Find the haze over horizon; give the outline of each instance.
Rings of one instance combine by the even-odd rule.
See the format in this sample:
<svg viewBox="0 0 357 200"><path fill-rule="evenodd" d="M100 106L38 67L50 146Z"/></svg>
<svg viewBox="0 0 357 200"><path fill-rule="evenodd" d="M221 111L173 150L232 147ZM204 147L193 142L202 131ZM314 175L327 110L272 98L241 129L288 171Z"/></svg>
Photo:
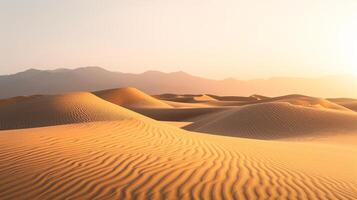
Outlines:
<svg viewBox="0 0 357 200"><path fill-rule="evenodd" d="M26 1L0 1L0 44L0 74L11 74L31 68L43 69L72 68L71 66L101 66L111 71L139 73L149 70L166 72L183 71L193 75L215 79L233 78L243 80L276 77L304 77L311 78L342 74L357 75L357 2L352 0L340 1L336 0L324 1L320 0L312 1L275 0L267 2L262 0L244 1L223 0L170 1L157 0L143 1L83 1L59 1L50 0Z"/></svg>
<svg viewBox="0 0 357 200"><path fill-rule="evenodd" d="M83 91L95 91L113 88L133 87L152 95L168 93L181 94L204 94L249 96L255 94L266 96L280 96L296 94L327 98L357 98L356 88L357 88L356 76L347 75L345 76L328 76L317 78L311 78L277 77L266 79L254 79L248 80L232 79L217 80L191 74L181 71L166 73L158 71L149 71L142 73L131 73L115 71L111 71L98 67L84 67L75 69L39 70L33 69L10 75L4 75L0 76L0 98L6 98L26 95L49 94L57 94L66 92Z"/></svg>
<svg viewBox="0 0 357 200"><path fill-rule="evenodd" d="M104 70L109 72L129 74L136 74L138 75L150 72L157 72L165 74L182 73L192 76L206 79L215 80L228 80L230 79L242 81L262 80L277 79L275 78L297 79L316 79L332 77L340 78L347 77L356 77L357 79L357 74L332 74L309 76L304 77L300 76L277 76L250 78L252 79L246 78L241 78L241 79L233 77L218 78L214 78L203 76L204 75L190 73L186 71L181 70L173 71L163 71L152 69L148 69L143 71L137 72L131 72L123 71L107 69L107 68L99 66L86 66L82 67L68 67L70 68L64 67L54 68L48 67L50 68L34 67L28 68L23 70L11 73L5 74L0 74L0 76L5 76L14 75L20 73L26 72L30 70L48 71L69 70L74 70L90 68L95 68L99 70Z"/></svg>

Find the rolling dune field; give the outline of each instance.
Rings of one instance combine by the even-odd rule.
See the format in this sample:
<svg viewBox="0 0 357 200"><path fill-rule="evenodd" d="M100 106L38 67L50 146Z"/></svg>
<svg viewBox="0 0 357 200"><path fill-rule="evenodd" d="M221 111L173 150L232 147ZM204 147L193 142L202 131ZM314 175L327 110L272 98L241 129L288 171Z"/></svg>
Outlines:
<svg viewBox="0 0 357 200"><path fill-rule="evenodd" d="M193 95L194 101L188 102L162 100L148 95L134 88L122 88L91 93L85 92L70 93L59 95L40 95L0 100L0 173L0 199L172 199L351 199L357 199L357 113L351 110L323 99L295 96L272 98L267 97L253 100L246 105L227 106L232 103L237 103L236 98L230 97L234 101L223 101L207 96Z"/></svg>
<svg viewBox="0 0 357 200"><path fill-rule="evenodd" d="M61 0L0 0L0 200L357 200L357 0L252 0Z"/></svg>

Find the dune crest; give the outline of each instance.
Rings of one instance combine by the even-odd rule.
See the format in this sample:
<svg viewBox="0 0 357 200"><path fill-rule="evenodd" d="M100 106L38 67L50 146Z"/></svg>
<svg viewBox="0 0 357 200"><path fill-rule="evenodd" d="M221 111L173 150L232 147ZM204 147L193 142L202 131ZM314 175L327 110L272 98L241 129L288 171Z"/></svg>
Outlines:
<svg viewBox="0 0 357 200"><path fill-rule="evenodd" d="M110 102L120 106L134 108L141 108L145 107L152 108L170 108L171 106L153 97L146 94L135 88L131 88L130 87L126 88L121 88L115 89L105 90L94 92L92 93L103 99Z"/></svg>
<svg viewBox="0 0 357 200"><path fill-rule="evenodd" d="M212 98L216 99L216 100L228 102L227 101L243 102L247 102L259 100L259 98L258 98L253 95L248 97L238 96L222 96L214 95L210 94L209 96Z"/></svg>
<svg viewBox="0 0 357 200"><path fill-rule="evenodd" d="M357 114L353 112L336 111L331 109L319 109L293 105L289 103L281 102L276 102L272 103L263 103L232 108L225 111L211 114L206 116L194 123L185 127L188 130L202 132L240 137L262 139L278 139L312 137L318 135L357 133Z"/></svg>
<svg viewBox="0 0 357 200"><path fill-rule="evenodd" d="M343 106L337 104L325 99L301 95L295 95L297 94L293 95L289 95L277 97L261 99L261 100L254 102L250 102L253 103L258 103L279 102L286 102L295 105L316 108L322 108L338 110L347 111L351 111L351 110Z"/></svg>
<svg viewBox="0 0 357 200"><path fill-rule="evenodd" d="M327 99L335 103L347 108L356 112L357 112L357 100L355 99L341 98L338 98L334 99Z"/></svg>
<svg viewBox="0 0 357 200"><path fill-rule="evenodd" d="M38 96L31 98L22 98L15 103L0 105L0 129L9 129L28 128L46 126L65 124L98 121L106 121L139 118L143 119L147 118L131 111L106 101L101 99L90 93L84 92L78 92L76 93L70 93L62 95L56 95Z"/></svg>
<svg viewBox="0 0 357 200"><path fill-rule="evenodd" d="M33 95L31 96L19 96L6 99L0 99L0 106L8 105L16 103L27 100L37 98L43 96L41 95Z"/></svg>
<svg viewBox="0 0 357 200"><path fill-rule="evenodd" d="M193 97L194 100L199 102L201 101L205 102L208 101L215 101L217 100L213 98L208 95L202 94L204 95L201 95Z"/></svg>
<svg viewBox="0 0 357 200"><path fill-rule="evenodd" d="M238 96L221 96L209 94L210 95L189 95L167 94L161 95L155 95L155 97L164 101L168 101L168 103L173 105L178 104L186 104L189 106L193 107L196 105L202 107L228 106L240 106L254 104L274 102L284 102L296 105L314 108L318 108L331 109L345 111L353 111L354 107L356 101L345 101L336 99L339 103L334 102L327 99L320 98L301 95L295 94L276 97L267 97L260 95L252 95L248 97Z"/></svg>

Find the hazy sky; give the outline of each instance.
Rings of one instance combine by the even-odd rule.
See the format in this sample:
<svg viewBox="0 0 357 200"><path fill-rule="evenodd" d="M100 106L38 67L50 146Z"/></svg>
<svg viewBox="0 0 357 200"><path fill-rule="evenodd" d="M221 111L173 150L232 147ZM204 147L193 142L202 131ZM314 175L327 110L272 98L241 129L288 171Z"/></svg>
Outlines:
<svg viewBox="0 0 357 200"><path fill-rule="evenodd" d="M87 66L101 66L111 70L126 72L142 72L148 70L158 70L168 72L182 70L197 75L214 78L234 77L241 79L260 78L275 76L305 76L310 77L334 74L357 74L357 0L177 0L35 0L0 0L0 74L8 74L29 68L50 69L64 67L72 68Z"/></svg>

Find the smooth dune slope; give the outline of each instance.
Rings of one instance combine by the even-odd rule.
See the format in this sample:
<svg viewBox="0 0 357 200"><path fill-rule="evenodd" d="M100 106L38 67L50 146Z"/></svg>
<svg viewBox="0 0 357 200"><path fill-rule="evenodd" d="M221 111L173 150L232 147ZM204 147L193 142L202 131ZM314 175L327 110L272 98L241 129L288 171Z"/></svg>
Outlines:
<svg viewBox="0 0 357 200"><path fill-rule="evenodd" d="M203 94L192 95L194 94L163 94L161 95L152 95L155 97L162 100L177 102L186 103L199 103L212 101L216 101L217 100L209 95Z"/></svg>
<svg viewBox="0 0 357 200"><path fill-rule="evenodd" d="M214 95L210 94L209 96L217 100L224 101L236 101L240 102L253 101L260 100L254 96L247 97L239 96L222 96Z"/></svg>
<svg viewBox="0 0 357 200"><path fill-rule="evenodd" d="M43 95L33 95L31 96L19 96L6 99L0 99L0 106L8 105L12 104L26 100L38 98L42 96Z"/></svg>
<svg viewBox="0 0 357 200"><path fill-rule="evenodd" d="M201 101L202 102L211 101L215 101L217 100L207 95L203 94L204 95L201 95L193 97L194 100L200 102Z"/></svg>
<svg viewBox="0 0 357 200"><path fill-rule="evenodd" d="M283 142L263 141L242 139L193 133L159 123L133 119L114 122L97 122L0 132L0 199L332 199L357 199L356 152L356 147Z"/></svg>
<svg viewBox="0 0 357 200"><path fill-rule="evenodd" d="M249 96L258 100L261 100L271 98L269 97L257 94L256 94Z"/></svg>
<svg viewBox="0 0 357 200"><path fill-rule="evenodd" d="M185 127L187 130L232 136L260 139L276 139L320 137L331 135L346 134L357 134L357 114L353 112L338 111L330 109L319 109L293 105L289 103L277 102L279 103L264 103L232 108L226 111L212 114L205 117L190 125Z"/></svg>
<svg viewBox="0 0 357 200"><path fill-rule="evenodd" d="M115 89L105 90L94 92L92 93L103 99L110 102L124 107L133 108L141 108L145 107L154 108L170 108L171 106L161 101L160 100L148 95L135 88L129 88L121 88Z"/></svg>
<svg viewBox="0 0 357 200"><path fill-rule="evenodd" d="M207 107L238 106L254 104L262 103L277 102L286 102L295 105L317 108L321 108L338 110L347 111L351 111L356 101L338 101L341 103L337 103L321 98L299 95L298 94L281 96L272 98L259 95L253 95L248 97L236 96L229 96L205 95L183 95L167 94L154 96L162 100L169 101L179 103L186 103L187 105L191 104L192 106L197 105L201 105Z"/></svg>
<svg viewBox="0 0 357 200"><path fill-rule="evenodd" d="M163 102L173 107L174 108L202 108L213 107L209 105L206 104L208 103L191 103L179 102L164 100L160 100Z"/></svg>
<svg viewBox="0 0 357 200"><path fill-rule="evenodd" d="M266 103L271 102L286 102L295 105L317 108L322 108L338 110L347 111L352 111L345 107L337 104L325 99L301 95L285 95L287 96L283 96L271 98L267 98L256 101L252 101L246 104Z"/></svg>
<svg viewBox="0 0 357 200"><path fill-rule="evenodd" d="M349 109L357 112L357 100L355 99L341 98L338 98L334 99L327 99L335 103L345 107Z"/></svg>
<svg viewBox="0 0 357 200"><path fill-rule="evenodd" d="M199 95L182 95L168 94L165 94L161 95L155 95L153 96L172 106L178 108L185 107L183 108L196 107L213 107L234 106L238 106L242 105L247 104L247 101L243 101L223 100L220 98L215 98L219 96L211 95L205 95L207 94ZM241 99L248 100L246 99L252 100L250 97L226 97L228 98Z"/></svg>
<svg viewBox="0 0 357 200"><path fill-rule="evenodd" d="M106 101L90 93L82 92L78 93L70 93L62 95L58 95L38 96L30 98L22 98L13 103L0 104L0 129L9 129L28 128L64 124L97 121L118 120L122 119L139 118L145 119L145 117L126 109Z"/></svg>
<svg viewBox="0 0 357 200"><path fill-rule="evenodd" d="M159 108L155 109L149 108L150 109L145 108L133 109L133 111L154 119L156 120L165 121L189 121L193 122L199 120L199 119L208 115L211 114L224 111L230 109L226 107L206 107L200 108L194 107L192 108L172 108L168 109L164 108Z"/></svg>

